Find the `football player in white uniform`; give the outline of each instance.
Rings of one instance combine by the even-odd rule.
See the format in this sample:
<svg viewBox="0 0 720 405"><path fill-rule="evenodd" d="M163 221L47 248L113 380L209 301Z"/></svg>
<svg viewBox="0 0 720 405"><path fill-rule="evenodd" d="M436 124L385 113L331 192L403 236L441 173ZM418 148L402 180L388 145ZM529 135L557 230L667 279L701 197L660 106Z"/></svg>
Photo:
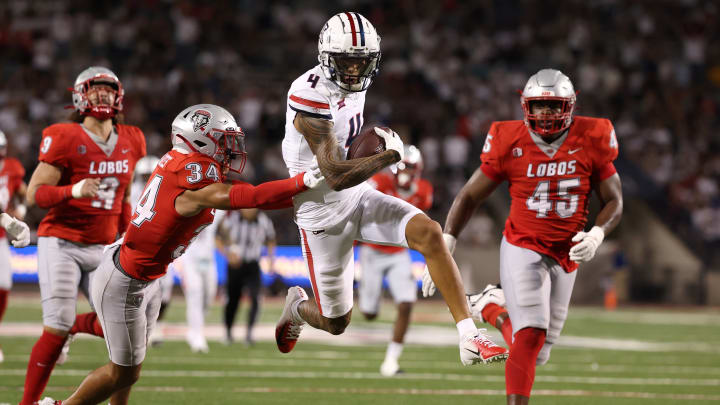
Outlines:
<svg viewBox="0 0 720 405"><path fill-rule="evenodd" d="M205 316L217 292L217 270L215 258L216 243L215 238L218 225L226 215L226 211L216 210L213 223L201 232L186 250L182 256L174 261L172 265L182 282L182 287L186 302L186 314L188 330L186 336L186 340L192 351L198 353L207 353L209 350L204 331Z"/></svg>
<svg viewBox="0 0 720 405"><path fill-rule="evenodd" d="M305 323L336 335L342 334L350 321L353 302L353 244L355 240L372 243L414 248L423 255L457 325L460 337L460 358L464 365L506 360L508 350L496 345L477 329L470 315L458 269L444 242L440 225L411 204L373 189L365 181L382 168L398 163L403 158L403 143L395 132L375 128L376 133L385 139L386 151L369 157L345 160L348 146L361 131L366 91L378 72L380 60L380 38L372 24L357 12L343 12L331 17L321 30L318 43L320 63L296 79L289 90L285 137L282 146L284 159L291 175L307 170L315 158L328 183L293 198L295 219L300 231L303 253L309 271L315 302L310 302L304 290L298 286L289 289L284 310L276 327L276 341L280 351L286 353L292 350Z"/></svg>

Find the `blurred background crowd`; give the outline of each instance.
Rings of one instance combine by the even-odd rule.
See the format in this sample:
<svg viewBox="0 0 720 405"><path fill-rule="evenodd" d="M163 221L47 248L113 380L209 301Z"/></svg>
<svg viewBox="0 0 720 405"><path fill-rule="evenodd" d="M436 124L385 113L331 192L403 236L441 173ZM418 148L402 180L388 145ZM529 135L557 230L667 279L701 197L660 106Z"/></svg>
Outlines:
<svg viewBox="0 0 720 405"><path fill-rule="evenodd" d="M702 260L705 268L717 267L720 238L720 137L716 132L720 115L720 49L717 45L720 4L711 1L689 0L662 1L570 0L549 4L530 0L462 0L338 1L329 7L325 1L211 1L128 0L119 8L117 2L82 0L9 0L0 2L0 127L10 138L11 154L21 159L29 175L36 164L41 129L69 115L70 87L78 73L90 65L105 65L118 74L125 88L125 121L144 130L150 154L161 155L170 147L169 129L173 117L186 106L202 102L220 104L235 114L246 135L249 155L248 180L258 182L287 176L280 145L284 132L287 91L292 80L317 63L317 37L323 23L333 14L348 8L364 14L383 36L381 73L367 94L365 125L380 123L392 127L408 142L419 146L425 158L425 176L434 184L436 194L431 216L442 223L455 195L479 163L480 150L491 121L523 118L517 93L531 74L544 67L558 68L571 77L579 93L577 114L609 118L614 122L622 153L617 165L625 186L626 198L644 202ZM289 211L274 214L279 244L295 244L299 239ZM505 216L481 214L477 228L494 237L503 226ZM32 210L28 222L37 223L44 211Z"/></svg>

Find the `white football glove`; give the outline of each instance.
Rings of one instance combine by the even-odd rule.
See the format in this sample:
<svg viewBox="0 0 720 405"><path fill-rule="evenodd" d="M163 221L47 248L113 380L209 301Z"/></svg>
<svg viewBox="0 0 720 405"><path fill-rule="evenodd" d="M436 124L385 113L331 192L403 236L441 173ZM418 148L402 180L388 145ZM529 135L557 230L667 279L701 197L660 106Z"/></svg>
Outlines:
<svg viewBox="0 0 720 405"><path fill-rule="evenodd" d="M2 213L0 216L0 224L11 238L13 246L17 248L21 248L27 246L30 242L30 233L28 225L22 221L16 219L6 213Z"/></svg>
<svg viewBox="0 0 720 405"><path fill-rule="evenodd" d="M434 295L436 288L435 284L432 279L430 275L428 268L426 264L422 279L422 291L423 297L428 297ZM451 254L451 256L454 252L457 240L454 236L443 232L443 239Z"/></svg>
<svg viewBox="0 0 720 405"><path fill-rule="evenodd" d="M400 156L400 161L404 160L404 148L403 143L398 134L394 130L387 131L383 129L378 127L374 127L374 130L377 135L381 137L385 140L385 150L394 150L398 152ZM397 172L397 164L390 165L390 169L395 175Z"/></svg>
<svg viewBox="0 0 720 405"><path fill-rule="evenodd" d="M325 181L325 179L320 169L316 158L314 157L311 164L309 168L305 173L303 177L303 181L306 187L311 189L315 188Z"/></svg>
<svg viewBox="0 0 720 405"><path fill-rule="evenodd" d="M573 242L579 242L570 249L569 254L570 259L578 263L590 261L595 255L597 249L604 239L604 231L599 226L595 226L588 232L578 232L572 239Z"/></svg>

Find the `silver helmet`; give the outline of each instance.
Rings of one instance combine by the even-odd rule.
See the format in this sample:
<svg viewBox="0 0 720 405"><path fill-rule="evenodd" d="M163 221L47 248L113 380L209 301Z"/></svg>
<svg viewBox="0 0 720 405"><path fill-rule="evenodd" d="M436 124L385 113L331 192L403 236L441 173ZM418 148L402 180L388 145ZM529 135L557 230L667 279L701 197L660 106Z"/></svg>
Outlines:
<svg viewBox="0 0 720 405"><path fill-rule="evenodd" d="M105 67L95 66L91 66L80 73L76 79L72 90L72 99L74 109L83 115L88 115L103 120L109 119L121 112L123 107L122 103L124 95L124 91L121 83L115 73ZM92 86L98 84L102 84L106 85L110 88L110 92L114 93L113 101L109 104L92 104L88 98L88 94L91 90Z"/></svg>
<svg viewBox="0 0 720 405"><path fill-rule="evenodd" d="M402 188L409 188L412 183L419 178L423 168L423 159L420 151L415 145L404 145L404 157L402 161L397 164L397 169L396 177L397 185Z"/></svg>
<svg viewBox="0 0 720 405"><path fill-rule="evenodd" d="M571 124L576 101L576 94L573 84L567 76L558 70L552 69L543 69L530 77L522 92L521 102L524 113L524 122L531 131L541 136L554 134L566 130ZM538 101L547 101L553 103L555 112L551 114L533 114L532 103Z"/></svg>
<svg viewBox="0 0 720 405"><path fill-rule="evenodd" d="M356 12L343 12L337 14L328 20L319 34L318 47L318 59L321 64L322 70L326 78L334 83L342 90L346 92L359 92L367 89L379 71L379 66L381 57L380 46L380 37L372 24L364 17Z"/></svg>
<svg viewBox="0 0 720 405"><path fill-rule="evenodd" d="M243 131L237 124L235 118L225 109L216 105L208 104L198 104L186 108L172 121L172 142L174 147L189 153L194 152L209 156L220 164L222 168L239 174L243 170L246 160L246 156Z"/></svg>
<svg viewBox="0 0 720 405"><path fill-rule="evenodd" d="M137 161L135 168L135 174L139 176L149 176L153 172L159 161L158 157L151 155L147 155Z"/></svg>

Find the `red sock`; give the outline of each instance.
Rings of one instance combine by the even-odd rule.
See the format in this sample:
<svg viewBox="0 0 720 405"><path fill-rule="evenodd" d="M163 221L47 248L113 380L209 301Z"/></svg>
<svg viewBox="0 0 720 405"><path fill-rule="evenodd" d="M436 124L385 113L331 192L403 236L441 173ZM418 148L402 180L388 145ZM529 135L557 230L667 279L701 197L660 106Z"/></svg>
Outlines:
<svg viewBox="0 0 720 405"><path fill-rule="evenodd" d="M499 328L497 322L499 316L504 314L507 315L507 309L491 302L482 309L482 315L484 320L498 329L502 332L504 339L509 347L512 347L512 325L509 317L506 316Z"/></svg>
<svg viewBox="0 0 720 405"><path fill-rule="evenodd" d="M9 291L5 289L0 289L0 322L2 319L7 306L8 297Z"/></svg>
<svg viewBox="0 0 720 405"><path fill-rule="evenodd" d="M515 341L511 348L505 371L506 379L506 391L507 395L516 394L529 397L534 382L536 362L537 356L545 341L545 330L534 328L524 328L516 333L515 337Z"/></svg>
<svg viewBox="0 0 720 405"><path fill-rule="evenodd" d="M513 343L512 340L513 340L512 331L512 325L511 320L508 316L503 322L501 326L500 330L507 345L511 348Z"/></svg>
<svg viewBox="0 0 720 405"><path fill-rule="evenodd" d="M44 331L41 336L33 347L28 364L22 401L20 405L30 405L34 402L39 400L48 382L50 375L61 352L66 337L60 336Z"/></svg>
<svg viewBox="0 0 720 405"><path fill-rule="evenodd" d="M77 315L75 322L69 332L71 334L81 333L85 333L104 338L104 334L102 328L97 319L97 314L94 312L90 312Z"/></svg>

